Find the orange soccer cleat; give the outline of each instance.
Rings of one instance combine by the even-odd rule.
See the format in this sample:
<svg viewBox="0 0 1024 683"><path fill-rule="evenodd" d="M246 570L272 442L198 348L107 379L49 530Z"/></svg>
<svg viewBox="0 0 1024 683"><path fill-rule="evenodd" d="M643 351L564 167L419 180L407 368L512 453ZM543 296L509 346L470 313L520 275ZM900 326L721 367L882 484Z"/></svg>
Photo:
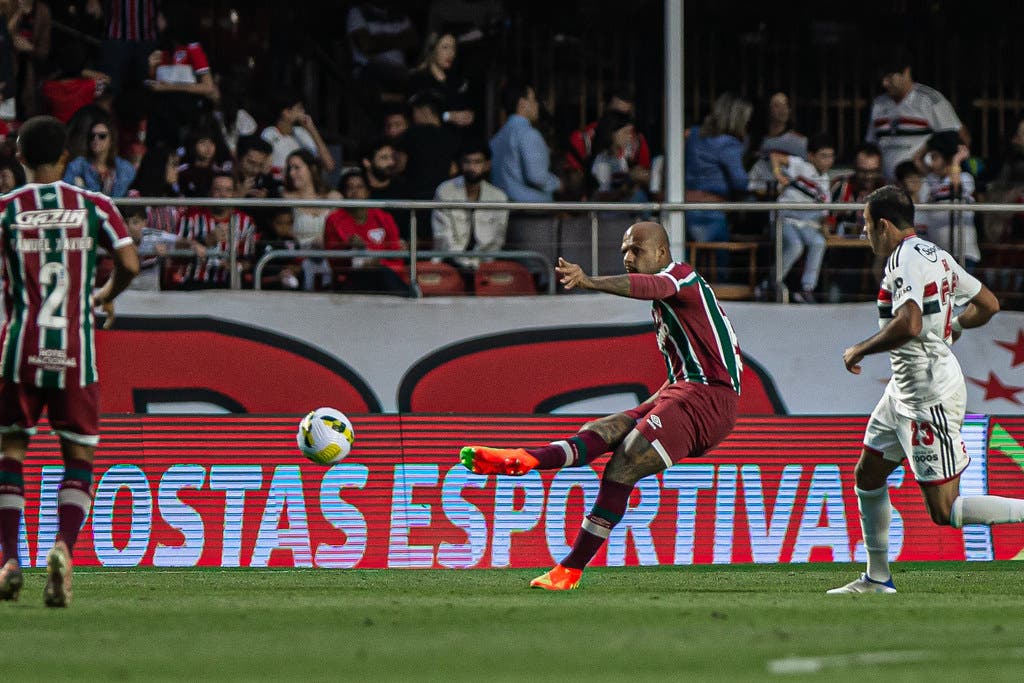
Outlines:
<svg viewBox="0 0 1024 683"><path fill-rule="evenodd" d="M572 590L578 587L583 573L581 569L568 568L558 564L550 571L532 580L530 586L534 588L541 588L546 590L555 591Z"/></svg>
<svg viewBox="0 0 1024 683"><path fill-rule="evenodd" d="M483 475L495 474L515 476L521 476L536 468L539 463L535 457L522 448L510 449L491 448L480 446L466 446L460 450L460 460L465 467L475 473Z"/></svg>

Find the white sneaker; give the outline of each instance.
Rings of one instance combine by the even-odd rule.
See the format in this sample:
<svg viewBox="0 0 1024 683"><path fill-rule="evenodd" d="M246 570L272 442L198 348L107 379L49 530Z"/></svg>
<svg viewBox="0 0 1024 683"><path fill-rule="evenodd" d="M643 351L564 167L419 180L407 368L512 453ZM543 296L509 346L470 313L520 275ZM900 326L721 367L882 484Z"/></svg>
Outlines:
<svg viewBox="0 0 1024 683"><path fill-rule="evenodd" d="M875 593L892 594L897 592L891 576L888 580L881 582L870 578L864 573L857 579L841 587L825 591L829 594L844 594Z"/></svg>

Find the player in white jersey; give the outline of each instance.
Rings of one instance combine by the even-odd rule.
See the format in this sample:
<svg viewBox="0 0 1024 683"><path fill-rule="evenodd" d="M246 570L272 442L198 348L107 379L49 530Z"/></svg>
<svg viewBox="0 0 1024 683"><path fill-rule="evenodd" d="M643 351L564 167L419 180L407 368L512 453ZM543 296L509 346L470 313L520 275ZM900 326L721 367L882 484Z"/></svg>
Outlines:
<svg viewBox="0 0 1024 683"><path fill-rule="evenodd" d="M892 515L886 479L906 457L921 489L933 523L961 528L964 524L993 524L1024 521L1024 500L987 496L960 496L959 477L970 462L960 432L966 408L966 388L961 367L949 348L965 329L982 326L1000 309L997 299L983 284L965 271L947 252L916 236L913 223L914 207L910 196L901 188L886 186L868 196L865 208L865 229L875 255L888 257L878 299L880 331L844 351L844 363L851 373L858 374L864 356L889 351L893 374L868 423L856 472L856 486L864 543L868 556L867 571L854 581L828 593L896 593L888 563L888 531ZM966 304L960 315L954 315L954 307Z"/></svg>

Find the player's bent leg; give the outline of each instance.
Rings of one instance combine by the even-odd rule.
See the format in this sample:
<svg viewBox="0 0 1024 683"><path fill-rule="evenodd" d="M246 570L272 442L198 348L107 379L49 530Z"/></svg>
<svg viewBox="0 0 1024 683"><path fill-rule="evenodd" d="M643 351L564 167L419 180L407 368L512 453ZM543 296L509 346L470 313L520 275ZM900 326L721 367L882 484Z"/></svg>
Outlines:
<svg viewBox="0 0 1024 683"><path fill-rule="evenodd" d="M611 531L624 515L635 483L644 477L664 470L667 466L661 455L642 434L633 429L610 459L603 475L595 504L591 511L585 518L570 553L551 571L533 580L530 586L550 590L567 590L576 588L579 584L583 570L607 539Z"/></svg>

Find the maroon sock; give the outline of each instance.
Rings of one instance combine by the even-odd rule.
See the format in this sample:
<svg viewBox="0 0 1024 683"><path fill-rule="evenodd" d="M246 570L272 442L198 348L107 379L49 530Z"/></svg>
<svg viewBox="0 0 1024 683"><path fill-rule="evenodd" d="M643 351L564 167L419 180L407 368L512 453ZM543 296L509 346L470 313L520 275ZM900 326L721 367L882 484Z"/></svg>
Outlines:
<svg viewBox="0 0 1024 683"><path fill-rule="evenodd" d="M91 462L80 460L67 460L65 466L65 474L58 491L58 538L67 544L69 551L74 548L79 532L91 506L91 486L93 467Z"/></svg>
<svg viewBox="0 0 1024 683"><path fill-rule="evenodd" d="M18 537L21 518L24 506L24 495L23 466L20 461L9 458L0 458L0 547L2 547L2 564L12 559L20 562L18 550Z"/></svg>
<svg viewBox="0 0 1024 683"><path fill-rule="evenodd" d="M559 469L565 467L584 466L594 459L610 450L609 444L599 435L591 430L583 430L567 440L557 441L542 447L526 450L539 460L538 469Z"/></svg>
<svg viewBox="0 0 1024 683"><path fill-rule="evenodd" d="M588 564L607 538L611 530L623 517L634 485L620 483L604 479L601 483L597 499L591 512L585 519L571 551L560 563L563 567L582 569Z"/></svg>

